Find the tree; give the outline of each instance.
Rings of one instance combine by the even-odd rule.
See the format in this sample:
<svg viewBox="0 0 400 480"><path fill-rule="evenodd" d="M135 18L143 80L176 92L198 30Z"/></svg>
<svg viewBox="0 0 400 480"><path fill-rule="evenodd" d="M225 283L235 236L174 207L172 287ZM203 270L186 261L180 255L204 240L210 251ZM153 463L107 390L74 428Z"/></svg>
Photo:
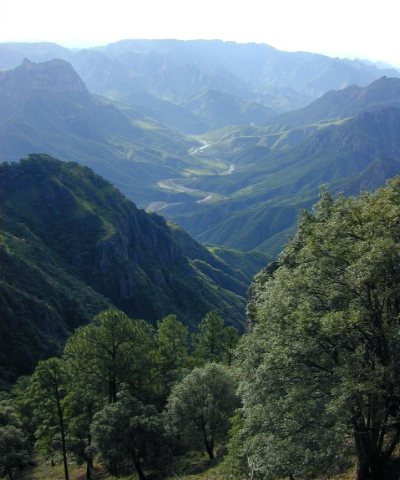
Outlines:
<svg viewBox="0 0 400 480"><path fill-rule="evenodd" d="M18 418L15 409L7 401L3 400L0 403L0 478L7 476L11 480L13 480L15 470L20 470L26 466L30 458L29 450L27 446L28 442L22 428L21 423Z"/></svg>
<svg viewBox="0 0 400 480"><path fill-rule="evenodd" d="M79 371L80 375L93 391L106 396L109 403L117 402L117 396L123 385L127 386L136 396L145 395L145 386L150 383L150 373L153 363L152 355L154 348L152 327L144 321L130 319L123 313L117 310L106 310L96 316L91 324L78 329L68 341L65 348L65 355L71 369Z"/></svg>
<svg viewBox="0 0 400 480"><path fill-rule="evenodd" d="M229 427L229 420L238 404L238 399L235 394L235 382L232 375L225 366L213 363L208 363L204 367L195 369L173 388L168 400L166 411L166 417L171 429L183 436L191 444L197 446L202 444L211 461L214 457L214 449L216 441L224 439Z"/></svg>
<svg viewBox="0 0 400 480"><path fill-rule="evenodd" d="M224 363L228 365L232 364L234 353L234 351L239 341L239 333L236 328L232 326L224 327L223 334L223 349L222 358Z"/></svg>
<svg viewBox="0 0 400 480"><path fill-rule="evenodd" d="M242 451L252 472L264 478L291 476L305 478L327 470L328 466L342 465L353 452L358 458L357 479L385 479L385 470L399 442L400 436L400 250L400 179L395 179L382 190L355 198L340 198L334 202L325 192L314 212L303 214L295 238L288 244L279 260L277 269L263 277L251 309L255 326L242 342L239 352L237 365L240 377L240 391L244 402L241 436Z"/></svg>
<svg viewBox="0 0 400 480"><path fill-rule="evenodd" d="M35 414L38 426L36 433L40 446L47 448L53 444L56 432L60 435L65 480L69 480L69 473L68 469L66 440L67 426L65 421L64 400L66 395L67 375L65 365L61 359L55 358L51 358L47 360L39 362L32 378L31 390L32 400L35 405Z"/></svg>
<svg viewBox="0 0 400 480"><path fill-rule="evenodd" d="M195 355L204 362L217 362L222 360L223 351L224 329L224 322L222 317L217 312L209 311L199 324L199 333L195 335L194 339L195 343Z"/></svg>
<svg viewBox="0 0 400 480"><path fill-rule="evenodd" d="M148 465L152 465L152 460L160 456L163 445L163 428L162 419L153 405L145 405L133 397L123 396L116 402L107 406L96 414L92 428L92 433L95 444L110 473L118 475L129 473L135 468L141 480L145 480L144 468Z"/></svg>
<svg viewBox="0 0 400 480"><path fill-rule="evenodd" d="M180 322L175 315L169 315L157 323L157 329L155 337L156 349L156 362L162 388L162 394L164 401L169 392L171 387L176 381L180 379L184 370L188 365L189 354L188 347L188 339L189 335L188 328Z"/></svg>
<svg viewBox="0 0 400 480"><path fill-rule="evenodd" d="M22 427L23 432L26 436L30 452L33 449L35 440L35 423L34 406L32 400L32 376L23 376L18 378L17 382L13 386L11 392L12 406L15 410Z"/></svg>
<svg viewBox="0 0 400 480"><path fill-rule="evenodd" d="M79 376L73 375L73 372L70 372L68 392L64 402L65 408L65 416L68 422L69 432L69 436L68 449L72 454L79 464L86 462L86 478L90 480L93 467L93 458L94 450L92 444L92 437L90 427L93 421L95 413L103 407L103 399L88 387L88 386Z"/></svg>

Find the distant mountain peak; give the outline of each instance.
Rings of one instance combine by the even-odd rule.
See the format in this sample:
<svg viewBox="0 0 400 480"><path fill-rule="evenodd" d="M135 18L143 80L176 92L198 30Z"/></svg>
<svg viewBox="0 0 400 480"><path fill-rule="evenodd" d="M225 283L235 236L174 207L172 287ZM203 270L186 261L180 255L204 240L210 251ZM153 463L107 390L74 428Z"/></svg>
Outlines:
<svg viewBox="0 0 400 480"><path fill-rule="evenodd" d="M9 92L18 93L22 93L27 90L31 91L43 91L55 93L88 93L85 84L67 60L55 59L45 62L39 63L35 63L29 60L29 58L24 58L21 64L13 70L7 71L0 75L0 83L4 84Z"/></svg>

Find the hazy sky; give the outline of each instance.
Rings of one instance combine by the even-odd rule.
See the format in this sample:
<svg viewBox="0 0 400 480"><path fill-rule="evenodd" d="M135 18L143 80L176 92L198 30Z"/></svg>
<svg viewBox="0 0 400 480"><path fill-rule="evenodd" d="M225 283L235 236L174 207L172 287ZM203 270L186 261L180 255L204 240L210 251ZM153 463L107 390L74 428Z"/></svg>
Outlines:
<svg viewBox="0 0 400 480"><path fill-rule="evenodd" d="M138 38L219 39L246 42L266 43L280 49L319 52L334 56L358 57L384 61L400 66L400 0L171 0L0 0L0 42L13 41L51 41L67 46L89 46L103 44L126 38Z"/></svg>

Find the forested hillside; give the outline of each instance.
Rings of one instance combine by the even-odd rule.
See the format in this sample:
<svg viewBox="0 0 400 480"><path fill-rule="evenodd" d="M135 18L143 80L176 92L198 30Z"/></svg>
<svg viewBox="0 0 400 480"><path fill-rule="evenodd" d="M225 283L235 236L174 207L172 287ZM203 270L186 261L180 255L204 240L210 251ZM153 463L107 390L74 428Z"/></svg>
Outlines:
<svg viewBox="0 0 400 480"><path fill-rule="evenodd" d="M398 477L399 417L399 238L400 181L398 177L381 190L356 197L334 199L325 191L313 212L304 212L295 236L287 245L275 263L260 272L253 283L248 310L250 328L242 337L215 312L208 312L189 338L189 329L172 314L160 319L154 328L144 321L132 319L116 309L108 309L95 316L90 324L77 329L67 342L62 356L39 362L32 376L20 380L8 395L2 395L0 435L9 435L13 444L1 444L0 468L9 477L22 470L44 477L46 458L64 467L57 478L68 480L72 471L81 478L109 478L135 474L140 478L174 478L205 471L199 478L301 478L356 478L360 480L384 480ZM33 450L40 461L33 468L28 466Z"/></svg>
<svg viewBox="0 0 400 480"><path fill-rule="evenodd" d="M400 209L400 73L395 68L304 52L285 52L264 44L227 42L216 40L124 40L93 48L71 49L52 43L0 43L0 478L11 480L313 480L398 480L400 476Z"/></svg>
<svg viewBox="0 0 400 480"><path fill-rule="evenodd" d="M169 227L162 217L139 210L109 183L89 170L74 163L62 162L43 155L35 155L16 164L2 164L0 168L1 262L0 288L2 297L1 307L1 375L3 380L14 379L16 374L28 373L38 359L56 353L68 335L77 327L88 322L91 317L103 309L114 305L136 318L143 318L153 323L167 314L174 313L192 329L207 311L214 309L223 314L227 323L243 328L245 296L249 279L264 263L263 257L242 256L242 266L229 266L229 257L217 257L176 227Z"/></svg>

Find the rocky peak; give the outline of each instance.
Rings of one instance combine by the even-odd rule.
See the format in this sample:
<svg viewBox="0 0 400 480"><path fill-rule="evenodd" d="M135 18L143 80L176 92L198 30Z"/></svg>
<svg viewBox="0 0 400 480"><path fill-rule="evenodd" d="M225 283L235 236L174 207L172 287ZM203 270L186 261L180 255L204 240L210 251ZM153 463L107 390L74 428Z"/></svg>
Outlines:
<svg viewBox="0 0 400 480"><path fill-rule="evenodd" d="M88 93L87 89L84 83L68 62L60 59L55 59L41 63L33 63L26 57L21 64L13 70L7 71L0 75L0 88L7 94L20 94L25 92L42 91L53 93Z"/></svg>

